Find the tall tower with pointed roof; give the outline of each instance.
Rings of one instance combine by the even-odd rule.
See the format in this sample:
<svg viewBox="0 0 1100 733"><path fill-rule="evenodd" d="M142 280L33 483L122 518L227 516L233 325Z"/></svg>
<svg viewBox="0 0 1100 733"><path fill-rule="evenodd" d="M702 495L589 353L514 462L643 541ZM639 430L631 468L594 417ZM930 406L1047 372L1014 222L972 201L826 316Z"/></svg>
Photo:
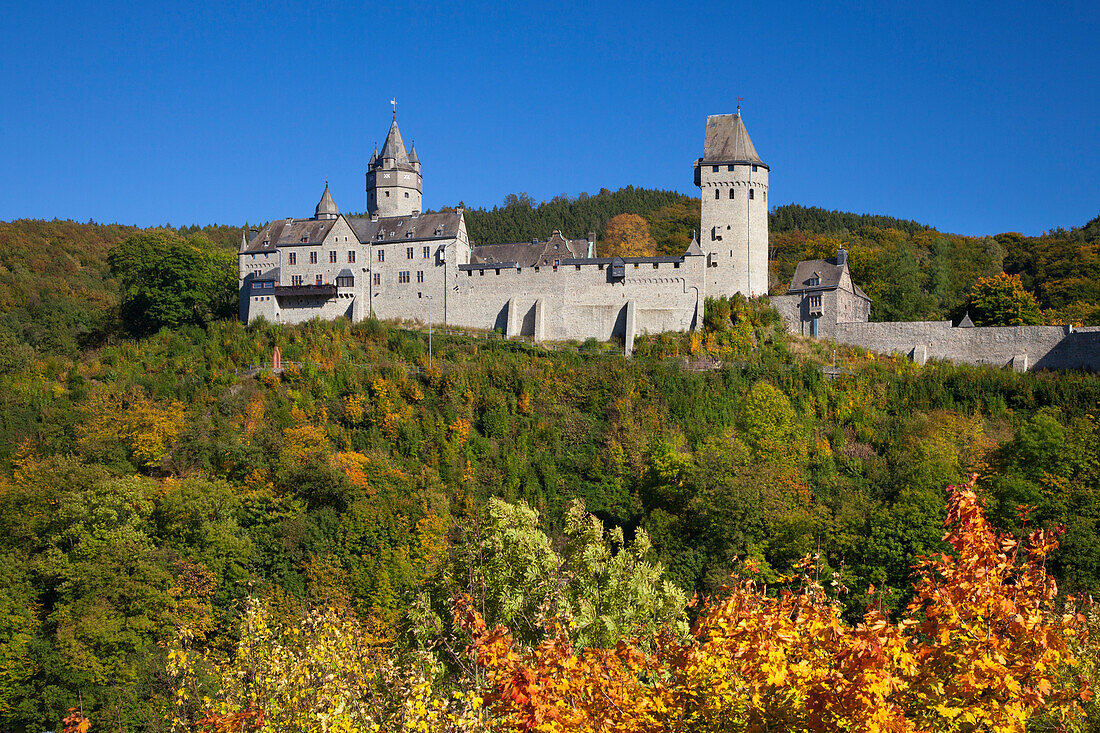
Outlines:
<svg viewBox="0 0 1100 733"><path fill-rule="evenodd" d="M703 157L697 160L694 167L695 183L702 190L701 226L699 243L707 257L706 295L712 297L740 293L748 297L768 294L768 207L767 200L769 168L758 155L739 113L707 116Z"/></svg>
<svg viewBox="0 0 1100 733"><path fill-rule="evenodd" d="M395 114L382 150L372 155L366 175L367 210L372 217L410 216L422 212L422 186L421 165L414 146L407 151L398 126Z"/></svg>

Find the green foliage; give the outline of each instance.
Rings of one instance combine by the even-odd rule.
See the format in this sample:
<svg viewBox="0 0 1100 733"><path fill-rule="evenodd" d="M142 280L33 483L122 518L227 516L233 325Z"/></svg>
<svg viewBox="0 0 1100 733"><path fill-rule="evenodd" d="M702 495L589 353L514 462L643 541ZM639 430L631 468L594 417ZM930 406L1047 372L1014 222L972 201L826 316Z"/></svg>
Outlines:
<svg viewBox="0 0 1100 733"><path fill-rule="evenodd" d="M973 286L968 303L975 326L986 326L1034 325L1041 323L1041 315L1038 303L1033 295L1025 290L1019 276L1002 273L994 277L981 279Z"/></svg>
<svg viewBox="0 0 1100 733"><path fill-rule="evenodd" d="M185 325L204 325L215 319L232 317L237 307L237 270L234 256L215 248L212 243L197 236L185 241L171 232L148 232L132 236L111 250L107 258L112 274L120 283L121 298L120 309L122 320L127 329L136 334L149 334L165 327L173 328Z"/></svg>

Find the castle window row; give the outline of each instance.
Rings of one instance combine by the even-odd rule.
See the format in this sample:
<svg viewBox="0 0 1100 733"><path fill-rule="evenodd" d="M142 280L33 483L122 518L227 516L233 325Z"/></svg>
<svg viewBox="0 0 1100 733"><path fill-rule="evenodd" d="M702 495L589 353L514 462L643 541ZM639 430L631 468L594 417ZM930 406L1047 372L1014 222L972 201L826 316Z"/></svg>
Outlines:
<svg viewBox="0 0 1100 733"><path fill-rule="evenodd" d="M712 172L719 172L721 167L722 166L716 165L712 165ZM732 172L735 170L735 166L730 163L727 167L727 172ZM754 164L750 166L752 172L758 172L758 165Z"/></svg>

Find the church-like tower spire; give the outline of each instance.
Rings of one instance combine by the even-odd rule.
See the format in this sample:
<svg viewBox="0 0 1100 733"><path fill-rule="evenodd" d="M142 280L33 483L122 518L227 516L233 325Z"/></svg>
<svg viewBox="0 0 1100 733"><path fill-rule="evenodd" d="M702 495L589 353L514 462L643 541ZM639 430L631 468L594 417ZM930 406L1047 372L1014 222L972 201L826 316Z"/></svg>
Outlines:
<svg viewBox="0 0 1100 733"><path fill-rule="evenodd" d="M395 114L381 151L372 156L366 176L367 209L371 216L406 216L419 214L422 209L422 179L420 171L421 166L413 148L411 156L404 144Z"/></svg>

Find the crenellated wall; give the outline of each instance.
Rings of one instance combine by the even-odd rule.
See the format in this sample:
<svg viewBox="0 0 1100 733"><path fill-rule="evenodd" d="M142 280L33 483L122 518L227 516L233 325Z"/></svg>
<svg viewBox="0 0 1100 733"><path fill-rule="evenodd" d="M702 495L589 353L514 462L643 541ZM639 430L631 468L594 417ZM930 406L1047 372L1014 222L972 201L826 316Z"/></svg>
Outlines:
<svg viewBox="0 0 1100 733"><path fill-rule="evenodd" d="M458 268L449 275L447 324L460 326L503 330L507 336L527 335L539 340L573 340L622 338L629 346L635 334L689 330L701 323L703 296L700 286L704 275L705 258L699 255L680 258L663 258L627 263L622 277L612 277L610 262L594 260L573 264L524 268L471 265Z"/></svg>

